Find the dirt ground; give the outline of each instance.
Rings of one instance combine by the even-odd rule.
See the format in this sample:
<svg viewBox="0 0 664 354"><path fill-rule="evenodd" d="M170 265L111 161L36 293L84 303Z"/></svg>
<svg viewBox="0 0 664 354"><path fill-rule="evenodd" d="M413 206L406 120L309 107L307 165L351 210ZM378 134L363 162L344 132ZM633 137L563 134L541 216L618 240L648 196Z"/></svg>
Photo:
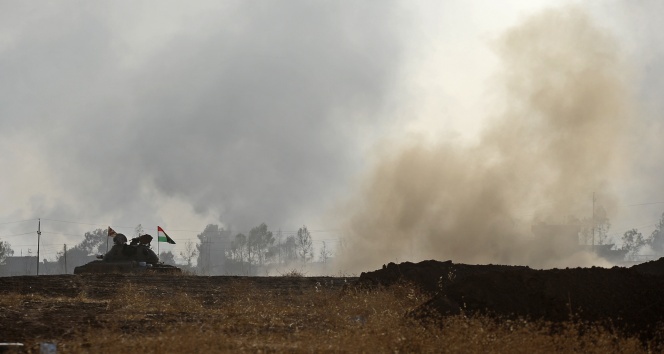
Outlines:
<svg viewBox="0 0 664 354"><path fill-rule="evenodd" d="M138 295L135 301L148 303L155 300L167 302L170 297L185 295L208 307L223 304L229 293L241 288L294 300L306 290L315 289L320 291L339 293L344 286L357 278L307 277L252 277L226 276L146 275L104 274L100 275L63 275L0 277L0 297L5 305L0 307L0 342L27 342L65 338L83 328L107 328L116 324L117 319L112 316L109 303L116 301L118 294L135 291ZM198 313L184 313L149 313L123 320L124 331L131 332L147 331L171 322L195 322L200 320ZM7 306L7 297L16 297L16 306Z"/></svg>
<svg viewBox="0 0 664 354"><path fill-rule="evenodd" d="M206 347L211 352L264 351L324 351L336 348L341 351L426 352L445 347L447 352L514 352L516 348L526 352L653 352L664 348L664 263L663 259L628 268L584 268L539 270L518 266L456 264L452 262L427 261L418 263L387 264L380 270L363 273L357 278L319 277L258 277L106 274L10 277L0 278L0 342L22 342L33 352L40 342L55 342L66 352L150 352L198 352Z"/></svg>

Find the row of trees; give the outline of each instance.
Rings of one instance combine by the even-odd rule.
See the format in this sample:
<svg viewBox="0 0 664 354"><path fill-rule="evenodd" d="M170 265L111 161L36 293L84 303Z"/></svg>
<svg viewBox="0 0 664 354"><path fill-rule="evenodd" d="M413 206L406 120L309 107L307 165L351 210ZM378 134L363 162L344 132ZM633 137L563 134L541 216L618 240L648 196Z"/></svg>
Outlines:
<svg viewBox="0 0 664 354"><path fill-rule="evenodd" d="M643 248L647 246L651 248L653 252L661 254L664 253L664 213L663 213L654 230L650 235L645 237L636 228L629 230L623 234L622 239L621 238L623 244L622 249L628 251L630 256L633 256L640 252Z"/></svg>
<svg viewBox="0 0 664 354"><path fill-rule="evenodd" d="M305 263L310 262L313 258L313 244L311 235L305 225L298 230L296 235L289 236L284 239L281 231L277 231L276 235L269 231L266 224L262 224L251 229L248 236L240 233L235 236L225 254L228 259L240 262L246 262L260 266L264 266L268 262L281 264L286 263L298 262Z"/></svg>
<svg viewBox="0 0 664 354"><path fill-rule="evenodd" d="M231 231L220 228L216 225L208 225L202 234L198 235L198 243L194 246L190 244L185 246L185 250L179 254L187 261L188 266L192 267L193 259L196 258L196 270L202 274L258 274L270 268L302 267L315 260L313 242L310 231L304 226L298 229L295 235L284 236L281 231L272 232L265 223L261 224L251 229L248 234L238 233L233 236ZM323 247L319 250L318 261L326 264L333 254L324 242Z"/></svg>
<svg viewBox="0 0 664 354"><path fill-rule="evenodd" d="M207 225L203 232L197 235L198 242L187 241L183 243L179 255L186 264L182 265L185 269L198 274L241 274L245 275L267 273L269 268L303 267L315 260L313 242L310 231L304 226L298 229L295 235L286 236L280 231L272 232L265 223L261 223L246 234L240 232L234 235L231 231L213 224ZM106 229L97 229L85 233L81 242L72 247L66 248L56 254L55 260L50 262L48 268L57 273L67 272L71 273L74 267L95 260L97 255L106 253L109 240ZM318 254L318 262L326 264L333 254L324 242ZM12 256L13 251L7 242L0 242L0 265L7 256ZM163 263L176 264L176 257L170 250L158 255ZM135 237L144 233L142 226L138 225L135 230Z"/></svg>
<svg viewBox="0 0 664 354"><path fill-rule="evenodd" d="M621 237L621 246L618 248L627 252L628 256L632 257L640 252L646 247L650 247L653 253L664 254L664 212L658 222L655 229L649 236L645 236L635 228L626 231ZM578 219L571 219L568 223L580 226L580 234L584 244L604 245L611 241L609 234L611 226L610 222L605 210L601 207L596 209L596 214L594 218Z"/></svg>
<svg viewBox="0 0 664 354"><path fill-rule="evenodd" d="M186 263L184 267L197 274L242 274L246 275L267 273L269 268L286 269L293 267L303 267L315 261L325 265L333 255L324 241L315 256L312 237L306 226L299 228L295 234L286 236L280 231L272 232L264 222L245 233L238 233L234 235L231 231L213 224L207 225L203 232L197 235L198 242L185 242L179 255ZM106 245L109 240L106 229L98 229L85 233L80 243L58 253L54 262L48 262L63 273L67 267L67 272L71 272L74 266L84 264L95 259L95 255L106 253ZM622 236L620 249L628 252L628 256L632 257L648 246L655 253L664 254L664 212L650 236L645 236L635 228L627 231ZM593 238L593 244L602 245L609 240L608 232L611 226L605 212L599 209L594 220L575 220L581 226L581 234L588 245ZM4 263L4 259L14 253L8 242L0 242L0 265ZM176 264L175 255L169 251L159 255L161 261L171 264ZM136 236L143 233L143 227L139 224L135 230Z"/></svg>

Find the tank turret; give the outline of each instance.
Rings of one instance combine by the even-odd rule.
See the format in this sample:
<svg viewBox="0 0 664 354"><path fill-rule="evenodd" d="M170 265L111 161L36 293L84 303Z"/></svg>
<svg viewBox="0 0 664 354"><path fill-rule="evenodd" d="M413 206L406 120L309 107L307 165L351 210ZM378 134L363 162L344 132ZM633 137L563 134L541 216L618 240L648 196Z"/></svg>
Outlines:
<svg viewBox="0 0 664 354"><path fill-rule="evenodd" d="M154 272L168 272L181 273L179 268L159 262L157 254L151 249L150 244L153 239L151 235L145 234L132 239L130 244L127 244L127 237L123 234L116 234L113 239L114 245L105 255L97 257L101 260L94 261L78 267L74 268L74 274L97 273L119 273Z"/></svg>

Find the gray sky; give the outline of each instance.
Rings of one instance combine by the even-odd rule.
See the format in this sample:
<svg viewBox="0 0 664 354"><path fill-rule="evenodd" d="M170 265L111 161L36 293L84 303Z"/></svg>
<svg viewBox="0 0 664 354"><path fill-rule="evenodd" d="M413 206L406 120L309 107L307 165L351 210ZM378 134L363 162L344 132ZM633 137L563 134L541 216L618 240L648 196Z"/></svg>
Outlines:
<svg viewBox="0 0 664 354"><path fill-rule="evenodd" d="M200 230L209 222L222 223L242 231L261 222L291 229L313 221L345 186L352 171L360 165L362 131L386 124L381 109L389 96L402 57L399 6L382 0L351 6L336 2L314 4L308 1L262 2L215 2L184 4L180 2L74 3L25 4L3 3L0 67L2 71L0 136L8 154L2 154L8 181L2 191L5 202L2 220L38 217L97 224L154 225Z"/></svg>
<svg viewBox="0 0 664 354"><path fill-rule="evenodd" d="M127 233L140 222L148 231L160 224L176 239L191 239L209 223L221 223L241 232L264 221L273 229L293 230L305 223L313 229L336 231L338 222L330 211L353 192L356 180L368 171L382 145L412 139L466 143L474 139L493 108L490 82L499 64L490 45L507 28L556 1L408 1L318 2L289 0L268 2L222 1L45 2L35 3L0 1L0 165L4 173L0 187L0 223L43 217L45 249L53 255L64 243L77 244L81 232L110 224ZM661 35L653 7L661 7L656 1L628 2L592 2L586 8L624 44L626 59L634 65L637 100L646 109L651 128L642 155L662 148L657 97L662 88ZM661 161L636 165L636 177L618 183L621 193L634 198L624 203L664 201ZM16 250L36 247L35 239L12 235L35 230L34 222L0 225L0 239L10 242ZM638 214L638 223L655 218L662 206Z"/></svg>

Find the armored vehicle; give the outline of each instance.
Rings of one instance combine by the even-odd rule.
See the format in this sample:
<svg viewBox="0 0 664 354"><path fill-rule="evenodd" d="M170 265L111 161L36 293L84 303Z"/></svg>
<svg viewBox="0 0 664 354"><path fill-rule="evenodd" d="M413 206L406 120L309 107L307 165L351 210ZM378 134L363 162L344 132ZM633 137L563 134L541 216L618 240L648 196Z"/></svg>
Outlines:
<svg viewBox="0 0 664 354"><path fill-rule="evenodd" d="M181 273L181 269L174 266L161 263L156 253L150 247L153 236L146 234L132 239L131 243L127 245L127 239L125 235L121 234L117 234L113 239L114 245L106 254L98 257L99 259L78 267L75 267L74 274L123 273L139 273L143 272L158 273Z"/></svg>

